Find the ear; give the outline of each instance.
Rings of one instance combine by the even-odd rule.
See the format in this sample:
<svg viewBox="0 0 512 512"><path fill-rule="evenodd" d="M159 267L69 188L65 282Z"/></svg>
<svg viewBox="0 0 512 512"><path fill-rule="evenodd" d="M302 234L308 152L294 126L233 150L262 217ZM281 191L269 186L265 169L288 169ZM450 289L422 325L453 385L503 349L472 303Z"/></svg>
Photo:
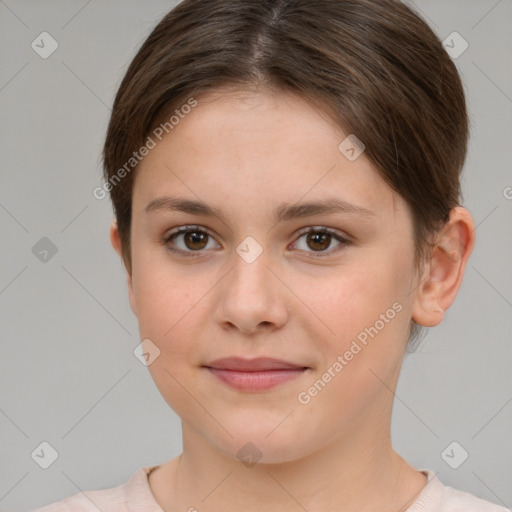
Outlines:
<svg viewBox="0 0 512 512"><path fill-rule="evenodd" d="M462 283L465 267L475 243L475 229L473 220L470 214L465 208L458 207L451 209L449 220L438 236L429 261L425 264L425 270L417 287L412 310L412 317L415 322L426 327L437 326L442 320L445 312L453 302Z"/></svg>
<svg viewBox="0 0 512 512"><path fill-rule="evenodd" d="M126 264L123 257L121 239L117 225L117 223L115 220L111 223L110 230L110 238L111 244L115 251L119 256L123 262L126 271L127 277L127 283L129 299L132 311L137 317L137 308L135 296L133 289L132 271Z"/></svg>

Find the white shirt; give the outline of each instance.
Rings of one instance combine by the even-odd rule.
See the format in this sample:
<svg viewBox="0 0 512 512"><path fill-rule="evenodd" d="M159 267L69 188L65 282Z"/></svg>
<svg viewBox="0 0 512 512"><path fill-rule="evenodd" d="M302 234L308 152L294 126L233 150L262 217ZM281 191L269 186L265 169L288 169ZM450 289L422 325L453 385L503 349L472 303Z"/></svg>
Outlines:
<svg viewBox="0 0 512 512"><path fill-rule="evenodd" d="M34 512L98 512L98 508L105 512L164 512L156 500L149 485L148 473L159 466L140 467L125 483L111 489L88 491L71 496L33 511ZM509 509L481 499L470 493L458 490L443 484L431 470L420 470L428 476L428 482L412 505L405 512L511 512ZM191 509L195 505L197 510L201 510L200 503L192 504Z"/></svg>

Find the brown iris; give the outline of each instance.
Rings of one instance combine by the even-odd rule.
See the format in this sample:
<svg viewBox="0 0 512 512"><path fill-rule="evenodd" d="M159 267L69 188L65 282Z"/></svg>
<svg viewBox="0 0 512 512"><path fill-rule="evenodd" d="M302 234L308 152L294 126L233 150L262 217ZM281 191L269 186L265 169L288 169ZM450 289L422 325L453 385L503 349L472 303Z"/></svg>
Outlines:
<svg viewBox="0 0 512 512"><path fill-rule="evenodd" d="M320 251L328 248L330 244L330 239L331 235L329 234L318 232L312 232L307 235L307 243L312 249L316 251Z"/></svg>
<svg viewBox="0 0 512 512"><path fill-rule="evenodd" d="M187 231L184 235L184 239L185 243L189 249L198 250L202 249L206 246L208 239L208 234L204 232L198 231Z"/></svg>

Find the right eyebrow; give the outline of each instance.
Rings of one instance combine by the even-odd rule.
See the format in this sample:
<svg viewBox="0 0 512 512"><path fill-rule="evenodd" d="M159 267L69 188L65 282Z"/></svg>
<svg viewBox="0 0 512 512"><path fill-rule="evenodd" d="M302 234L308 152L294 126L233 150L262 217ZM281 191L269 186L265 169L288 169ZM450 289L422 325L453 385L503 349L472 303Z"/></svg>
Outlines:
<svg viewBox="0 0 512 512"><path fill-rule="evenodd" d="M147 213L160 210L179 211L195 215L199 215L212 217L216 217L225 224L227 224L227 219L221 210L215 207L211 206L199 201L176 197L170 196L163 196L150 201L146 206L144 210Z"/></svg>

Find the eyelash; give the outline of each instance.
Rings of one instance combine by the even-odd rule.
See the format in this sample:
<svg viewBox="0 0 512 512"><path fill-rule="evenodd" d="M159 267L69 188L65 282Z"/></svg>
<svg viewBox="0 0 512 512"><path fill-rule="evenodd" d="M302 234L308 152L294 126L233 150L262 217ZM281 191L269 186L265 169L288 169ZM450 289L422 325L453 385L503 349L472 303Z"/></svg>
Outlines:
<svg viewBox="0 0 512 512"><path fill-rule="evenodd" d="M318 227L312 227L304 228L299 231L297 240L306 234L315 233L321 233L330 235L340 243L336 248L326 251L305 251L312 253L313 257L326 257L338 252L352 243L350 240L342 236L336 231L329 228L317 226ZM204 250L190 251L185 251L181 249L177 249L173 248L168 245L174 238L184 233L196 231L197 232L205 233L210 237L214 238L207 230L198 226L191 225L178 228L177 230L165 236L162 242L170 252L178 254L187 257L200 257L204 255Z"/></svg>

